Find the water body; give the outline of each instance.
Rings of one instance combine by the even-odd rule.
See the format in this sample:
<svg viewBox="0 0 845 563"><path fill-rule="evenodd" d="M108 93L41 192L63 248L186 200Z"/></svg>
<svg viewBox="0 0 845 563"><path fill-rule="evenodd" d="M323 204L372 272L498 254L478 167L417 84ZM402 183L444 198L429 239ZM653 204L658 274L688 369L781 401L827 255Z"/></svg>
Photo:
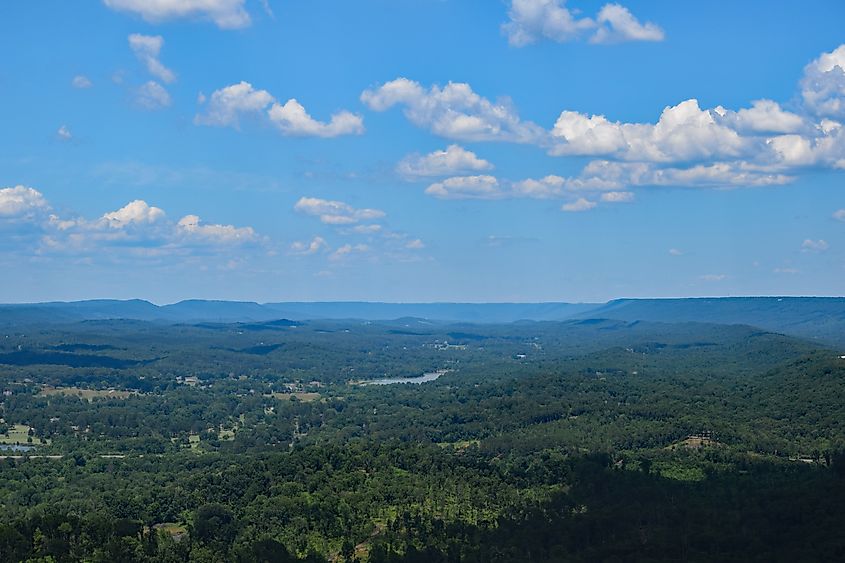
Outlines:
<svg viewBox="0 0 845 563"><path fill-rule="evenodd" d="M421 376L417 377L393 378L389 378L370 380L363 382L364 385L386 385L407 383L416 384L420 384L436 380L443 375L451 371L444 369L433 372L426 373Z"/></svg>
<svg viewBox="0 0 845 563"><path fill-rule="evenodd" d="M26 452L36 449L32 446L20 445L14 444L0 444L0 451L1 451Z"/></svg>

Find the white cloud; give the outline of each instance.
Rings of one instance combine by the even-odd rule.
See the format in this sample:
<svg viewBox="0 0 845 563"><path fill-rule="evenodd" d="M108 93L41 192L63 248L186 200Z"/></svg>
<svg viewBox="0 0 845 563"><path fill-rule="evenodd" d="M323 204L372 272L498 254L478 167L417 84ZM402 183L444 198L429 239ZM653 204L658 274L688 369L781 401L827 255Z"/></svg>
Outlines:
<svg viewBox="0 0 845 563"><path fill-rule="evenodd" d="M841 45L831 52L826 52L805 67L801 85L802 89L801 93L805 106L815 115L838 119L845 118L845 45Z"/></svg>
<svg viewBox="0 0 845 563"><path fill-rule="evenodd" d="M242 82L219 89L212 93L204 115L198 114L194 120L196 124L220 126L227 126L238 127L240 114L258 114L264 111L274 100L273 96L265 90L255 90L250 83Z"/></svg>
<svg viewBox="0 0 845 563"><path fill-rule="evenodd" d="M596 43L613 43L629 41L663 41L665 37L663 30L653 22L640 23L627 8L619 4L606 4L600 11L597 18L598 28L589 41Z"/></svg>
<svg viewBox="0 0 845 563"><path fill-rule="evenodd" d="M385 111L397 105L403 106L405 116L415 125L425 128L442 137L466 141L507 141L525 143L539 143L546 135L542 128L533 123L522 121L506 99L494 103L476 94L468 84L451 82L442 88L436 84L426 90L418 83L401 77L373 89L365 90L361 95L361 101L373 111Z"/></svg>
<svg viewBox="0 0 845 563"><path fill-rule="evenodd" d="M695 98L675 105L666 107L655 123L636 123L613 121L602 115L590 115L568 110L561 112L550 134L549 154L560 156L596 156L617 161L637 163L655 183L717 187L778 184L793 181L789 174L808 167L845 168L845 126L830 118L815 119L812 115L787 110L773 100L763 99L752 102L751 106L734 111L720 106L710 109L701 108ZM845 46L827 54L807 67L807 76L823 76L828 82L841 72L835 61L845 56ZM834 106L845 99L844 95L831 92L825 104L828 115L835 115ZM805 77L803 84L806 98L808 90L815 82Z"/></svg>
<svg viewBox="0 0 845 563"><path fill-rule="evenodd" d="M114 10L130 12L140 15L144 19L153 23L182 18L192 18L210 20L223 29L235 29L249 26L251 22L250 17L244 8L244 0L103 0L105 5Z"/></svg>
<svg viewBox="0 0 845 563"><path fill-rule="evenodd" d="M148 71L152 75L166 83L170 83L176 80L175 73L166 67L159 59L160 52L164 42L163 36L151 36L134 33L128 36L129 46L136 56L146 67Z"/></svg>
<svg viewBox="0 0 845 563"><path fill-rule="evenodd" d="M83 75L75 75L72 80L71 83L74 88L81 89L86 89L92 87L93 85L89 78Z"/></svg>
<svg viewBox="0 0 845 563"><path fill-rule="evenodd" d="M780 268L776 268L772 271L775 273L786 274L790 274L792 275L800 273L800 270L799 270L795 268L786 267L782 268L778 267Z"/></svg>
<svg viewBox="0 0 845 563"><path fill-rule="evenodd" d="M220 89L212 93L204 114L197 114L194 119L195 124L200 125L239 127L241 115L251 116L264 120L285 135L302 136L333 137L352 134L360 134L364 132L363 120L360 116L344 110L333 114L328 123L315 120L296 99L290 99L284 104L280 104L267 90L257 90L249 83L243 81Z"/></svg>
<svg viewBox="0 0 845 563"><path fill-rule="evenodd" d="M650 163L629 163L599 160L590 162L577 180L571 180L574 185L578 180L585 185L609 189L620 189L625 187L648 186L719 188L782 185L789 182L793 179L787 175L764 172L745 163L727 163L699 164L687 168L667 167L662 168Z"/></svg>
<svg viewBox="0 0 845 563"><path fill-rule="evenodd" d="M400 106L411 123L447 138L481 141L503 141L534 144L557 156L592 156L598 159L587 164L580 175L566 178L553 175L510 183L488 178L483 181L464 174L484 171L484 160L447 161L450 150L457 155L464 149L448 149L425 156L411 155L398 164L397 171L408 177L451 175L462 179L450 179L430 185L428 194L443 198L491 199L509 197L557 198L581 190L623 191L638 186L729 188L782 185L793 181L805 169L816 167L845 170L845 126L837 119L845 106L845 44L808 65L802 85L803 105L789 110L769 98L755 100L747 107L732 111L721 106L702 108L695 97L664 108L654 123L614 121L603 115L563 110L549 132L532 122L522 120L508 101L494 103L476 94L467 83L426 87L403 77L362 92L361 101L376 112ZM514 26L509 27L523 42L540 36L527 34L532 25L565 27L560 21L584 21L590 18L575 17L559 0L524 0L513 2ZM621 16L629 13L616 4L609 4L602 10L601 25L613 25L634 37L641 32L648 35L647 26ZM463 157L478 158L467 150Z"/></svg>
<svg viewBox="0 0 845 563"><path fill-rule="evenodd" d="M65 124L59 127L56 134L60 139L66 141L72 139L73 135L69 129Z"/></svg>
<svg viewBox="0 0 845 563"><path fill-rule="evenodd" d="M511 45L519 47L533 43L543 37L559 42L564 42L579 39L584 33L593 30L597 25L591 18L581 18L565 7L565 0L512 0L508 16L510 21L502 25L502 30L506 34Z"/></svg>
<svg viewBox="0 0 845 563"><path fill-rule="evenodd" d="M407 178L456 175L465 172L482 171L493 169L493 164L479 157L474 153L463 148L453 143L445 149L432 152L426 155L414 154L407 156L398 163L396 169L397 173Z"/></svg>
<svg viewBox="0 0 845 563"><path fill-rule="evenodd" d="M356 234L374 234L379 232L383 229L382 225L376 224L368 224L364 225L357 225L348 230L350 232Z"/></svg>
<svg viewBox="0 0 845 563"><path fill-rule="evenodd" d="M314 236L311 241L295 241L289 246L292 253L300 255L312 255L324 250L328 250L328 244L321 236Z"/></svg>
<svg viewBox="0 0 845 563"><path fill-rule="evenodd" d="M676 257L684 255L684 253L682 250L675 248L670 248L668 251L669 255L672 256Z"/></svg>
<svg viewBox="0 0 845 563"><path fill-rule="evenodd" d="M135 102L139 105L147 109L154 110L170 106L172 102L170 95L165 88L155 81L149 81L137 89L135 93Z"/></svg>
<svg viewBox="0 0 845 563"><path fill-rule="evenodd" d="M700 276L701 280L709 282L718 282L723 281L727 279L727 275L723 274L708 274Z"/></svg>
<svg viewBox="0 0 845 563"><path fill-rule="evenodd" d="M700 109L696 99L689 99L677 105L664 108L656 124L623 123L610 121L600 115L589 116L569 111L562 112L551 133L557 143L551 147L550 153L557 156L574 155L611 155L620 159L659 162L674 162L725 157L735 158L741 156L746 148L746 141L736 131L721 123L714 112Z"/></svg>
<svg viewBox="0 0 845 563"><path fill-rule="evenodd" d="M4 188L0 189L0 218L26 218L45 211L49 209L48 202L41 193L33 188L17 185L18 186Z"/></svg>
<svg viewBox="0 0 845 563"><path fill-rule="evenodd" d="M845 222L845 209L840 209L833 213L833 218L839 221L841 221Z"/></svg>
<svg viewBox="0 0 845 563"><path fill-rule="evenodd" d="M440 199L497 199L507 196L500 188L498 180L494 177L489 175L477 175L475 176L466 176L452 177L430 185L425 191L426 194Z"/></svg>
<svg viewBox="0 0 845 563"><path fill-rule="evenodd" d="M230 225L202 224L196 215L186 216L177 223L168 220L164 211L141 200L135 200L120 208L93 219L74 216L61 216L50 212L50 205L41 193L31 188L17 186L13 188L0 189L0 219L10 220L15 226L15 239L30 244L26 251L29 255L64 254L87 255L91 259L125 260L132 257L159 258L169 255L186 256L197 252L206 253L224 246L232 246L261 240L251 227L238 228Z"/></svg>
<svg viewBox="0 0 845 563"><path fill-rule="evenodd" d="M425 248L425 245L421 239L415 239L410 241L405 244L405 248L413 250L416 250Z"/></svg>
<svg viewBox="0 0 845 563"><path fill-rule="evenodd" d="M595 160L587 164L578 176L566 177L551 175L536 179L530 178L515 181L500 179L490 175L475 175L450 177L432 184L425 190L425 194L441 199L457 200L535 199L552 199L575 200L565 204L566 210L582 210L594 207L599 203L622 203L635 201L635 193L628 188L651 186L712 188L723 188L780 185L792 180L789 176L764 172L742 163L717 163L706 165L697 165L686 168L660 167L652 163L622 162ZM585 192L598 192L598 201L584 196Z"/></svg>
<svg viewBox="0 0 845 563"><path fill-rule="evenodd" d="M635 197L634 192L622 191L612 191L603 193L602 192L601 199L603 202L614 203L621 203L630 202L634 201Z"/></svg>
<svg viewBox="0 0 845 563"><path fill-rule="evenodd" d="M309 197L301 197L294 206L295 210L301 213L319 218L322 223L333 225L344 225L357 223L363 221L382 218L386 215L383 211L375 209L357 209L343 202Z"/></svg>
<svg viewBox="0 0 845 563"><path fill-rule="evenodd" d="M371 248L364 244L358 244L354 245L350 244L344 244L336 249L329 257L329 259L334 261L341 260L357 253L358 254L368 252Z"/></svg>
<svg viewBox="0 0 845 563"><path fill-rule="evenodd" d="M742 163L719 163L691 166L687 168L661 167L651 163L627 162L618 162L603 160L595 160L588 163L578 176L566 177L550 175L540 179L526 179L508 184L507 197L523 197L540 199L559 198L585 191L602 191L601 200L605 202L619 202L632 201L636 196L625 188L649 186L716 188L780 185L792 180L789 176L761 171Z"/></svg>
<svg viewBox="0 0 845 563"><path fill-rule="evenodd" d="M640 23L628 9L618 4L606 4L600 11L596 18L580 17L580 11L566 8L566 0L512 0L508 15L510 21L502 25L502 29L512 46L521 47L545 38L559 43L580 40L590 35L590 43L611 43L629 41L661 41L665 38L663 30L652 22Z"/></svg>
<svg viewBox="0 0 845 563"><path fill-rule="evenodd" d="M342 111L332 115L329 123L321 122L313 119L296 99L290 99L283 105L274 102L268 113L269 120L284 134L288 135L307 136L330 137L352 134L362 135L364 131L363 121L360 116L347 111Z"/></svg>
<svg viewBox="0 0 845 563"><path fill-rule="evenodd" d="M538 199L543 199L556 198L562 196L567 179L554 175L549 175L539 179L527 179L515 182L511 186L511 192L514 197L522 197Z"/></svg>
<svg viewBox="0 0 845 563"><path fill-rule="evenodd" d="M829 245L826 241L822 239L816 240L809 239L805 239L801 246L802 252L807 252L818 253L823 252L829 249Z"/></svg>
<svg viewBox="0 0 845 563"><path fill-rule="evenodd" d="M256 241L257 237L255 231L250 227L235 227L231 225L211 224L203 224L198 216L194 215L187 215L181 219L177 224L177 228L179 233L196 240L217 244L230 245Z"/></svg>
<svg viewBox="0 0 845 563"><path fill-rule="evenodd" d="M805 127L804 119L797 114L783 110L777 102L763 99L752 101L752 108L744 108L735 113L737 129L743 129L754 132L767 133L796 133Z"/></svg>
<svg viewBox="0 0 845 563"><path fill-rule="evenodd" d="M151 224L156 222L164 218L165 214L163 210L157 207L152 207L142 200L134 200L122 208L117 210L103 215L101 221L110 228L123 228L129 225L146 223Z"/></svg>
<svg viewBox="0 0 845 563"><path fill-rule="evenodd" d="M594 208L597 204L596 202L588 200L582 197L577 199L576 201L564 204L560 207L562 211L571 212L580 212L589 210Z"/></svg>

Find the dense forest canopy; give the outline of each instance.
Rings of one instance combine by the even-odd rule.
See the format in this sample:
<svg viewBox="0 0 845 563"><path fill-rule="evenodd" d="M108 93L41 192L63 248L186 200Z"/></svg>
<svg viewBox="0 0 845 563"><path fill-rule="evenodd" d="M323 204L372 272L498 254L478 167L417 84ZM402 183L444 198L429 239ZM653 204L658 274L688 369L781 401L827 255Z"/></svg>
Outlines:
<svg viewBox="0 0 845 563"><path fill-rule="evenodd" d="M0 342L0 449L0 552L3 561L344 561L775 560L834 559L845 557L845 539L840 530L845 504L845 357L835 348L740 324L591 319L500 324L457 324L404 317L393 321L279 321L168 323L132 320L94 320L68 323L6 322ZM367 384L384 378L418 378L427 373L426 383Z"/></svg>

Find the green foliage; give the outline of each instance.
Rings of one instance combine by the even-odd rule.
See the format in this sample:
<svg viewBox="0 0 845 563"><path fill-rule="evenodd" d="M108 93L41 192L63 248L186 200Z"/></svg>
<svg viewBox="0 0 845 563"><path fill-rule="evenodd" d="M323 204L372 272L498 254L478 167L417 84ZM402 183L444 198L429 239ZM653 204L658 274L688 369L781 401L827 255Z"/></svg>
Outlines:
<svg viewBox="0 0 845 563"><path fill-rule="evenodd" d="M52 325L10 335L0 342L0 353L63 354L114 358L124 363L117 367L39 363L0 367L3 428L31 428L35 448L20 459L0 459L0 561L357 561L838 560L845 558L845 540L839 532L845 508L845 363L837 354L805 342L743 326L595 321L501 325L432 325L406 320L397 323L313 322L294 328L285 323L188 326L119 322ZM412 376L443 368L451 370L430 383L362 387L357 381L386 376ZM121 389L133 394L89 393L91 399L42 391L50 388Z"/></svg>

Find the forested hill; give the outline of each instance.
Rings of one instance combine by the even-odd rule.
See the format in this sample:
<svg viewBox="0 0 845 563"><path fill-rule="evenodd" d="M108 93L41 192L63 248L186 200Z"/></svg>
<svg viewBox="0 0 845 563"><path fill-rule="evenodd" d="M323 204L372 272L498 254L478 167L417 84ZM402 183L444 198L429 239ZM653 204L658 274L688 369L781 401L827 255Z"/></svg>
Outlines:
<svg viewBox="0 0 845 563"><path fill-rule="evenodd" d="M578 315L583 318L608 318L627 321L687 322L702 322L720 324L743 324L838 345L845 346L845 298L837 297L737 297L729 298L649 299L618 299Z"/></svg>
<svg viewBox="0 0 845 563"><path fill-rule="evenodd" d="M744 324L836 345L845 345L845 297L726 297L721 298L653 299L621 299L602 304L542 303L385 303L363 302L285 302L261 304L250 302L191 300L160 306L141 300L101 300L9 305L0 305L0 323L11 324L117 319L174 322L258 322L280 319L302 320L333 319L388 320L409 317L448 322L493 323L508 323L522 320L555 321L574 319L611 319L627 321L698 322L722 324Z"/></svg>

